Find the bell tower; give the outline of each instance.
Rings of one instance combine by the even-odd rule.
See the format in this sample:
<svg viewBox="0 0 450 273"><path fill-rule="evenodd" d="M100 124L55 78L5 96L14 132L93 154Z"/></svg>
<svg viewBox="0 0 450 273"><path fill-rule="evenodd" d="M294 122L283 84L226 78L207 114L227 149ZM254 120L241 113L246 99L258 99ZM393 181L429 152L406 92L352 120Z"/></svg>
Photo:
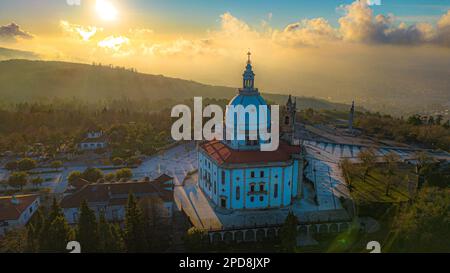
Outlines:
<svg viewBox="0 0 450 273"><path fill-rule="evenodd" d="M292 98L290 94L289 97L284 109L282 116L281 125L280 127L281 131L282 138L292 144L294 135L295 124L296 120L296 100L292 101Z"/></svg>

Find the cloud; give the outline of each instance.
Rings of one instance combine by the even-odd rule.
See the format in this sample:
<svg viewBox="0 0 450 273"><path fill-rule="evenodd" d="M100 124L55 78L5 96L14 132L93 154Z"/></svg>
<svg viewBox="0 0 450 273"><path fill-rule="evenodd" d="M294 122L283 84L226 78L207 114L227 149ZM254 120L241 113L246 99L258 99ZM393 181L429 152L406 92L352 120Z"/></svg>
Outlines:
<svg viewBox="0 0 450 273"><path fill-rule="evenodd" d="M0 26L0 40L9 41L16 41L18 37L19 38L24 39L32 39L34 36L28 32L25 31L20 28L20 26L13 22L8 25Z"/></svg>
<svg viewBox="0 0 450 273"><path fill-rule="evenodd" d="M450 9L446 14L441 17L437 24L437 31L436 40L435 38L436 43L449 47L450 47Z"/></svg>
<svg viewBox="0 0 450 273"><path fill-rule="evenodd" d="M98 28L94 26L83 26L75 24L73 24L63 20L60 20L60 25L64 32L65 32L80 38L84 41L88 41L98 32L102 31L102 28Z"/></svg>
<svg viewBox="0 0 450 273"><path fill-rule="evenodd" d="M323 18L316 18L314 19L305 19L299 22L293 23L285 27L283 31L275 31L273 37L274 40L283 44L294 46L315 46L325 42L333 41L339 39L338 32Z"/></svg>
<svg viewBox="0 0 450 273"><path fill-rule="evenodd" d="M130 42L129 38L125 36L110 36L98 42L97 45L98 47L103 49L107 52L108 52L112 53L114 57L125 57L129 56L134 53L134 51Z"/></svg>
<svg viewBox="0 0 450 273"><path fill-rule="evenodd" d="M356 1L349 5L342 7L346 13L339 21L340 26L339 30L344 41L355 42L369 43L411 45L427 43L436 43L437 30L430 23L419 23L408 25L401 23L398 25L394 25L395 18L392 14L386 16L381 14L374 16L372 9L368 6L366 2L362 2ZM440 20L446 25L445 19Z"/></svg>
<svg viewBox="0 0 450 273"><path fill-rule="evenodd" d="M245 22L235 17L230 13L226 12L220 16L221 21L221 27L219 31L214 33L216 36L219 35L223 37L234 38L242 38L246 39L251 38L259 38L261 34L257 30L252 30L250 26Z"/></svg>
<svg viewBox="0 0 450 273"><path fill-rule="evenodd" d="M206 39L192 40L180 38L172 42L163 44L156 44L149 46L144 46L142 47L144 54L155 55L182 55L180 54L191 56L202 55L215 52L214 47L211 40Z"/></svg>

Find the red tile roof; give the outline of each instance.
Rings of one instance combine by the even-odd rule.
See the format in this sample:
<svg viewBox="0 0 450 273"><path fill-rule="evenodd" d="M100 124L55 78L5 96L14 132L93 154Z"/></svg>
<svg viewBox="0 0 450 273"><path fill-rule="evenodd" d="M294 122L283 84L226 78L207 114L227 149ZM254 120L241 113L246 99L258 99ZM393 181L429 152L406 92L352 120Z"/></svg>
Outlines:
<svg viewBox="0 0 450 273"><path fill-rule="evenodd" d="M12 204L12 196L6 196L0 197L0 221L13 220L17 220L20 216L35 200L39 198L39 195L33 194L29 195L18 195L14 197L20 202L17 204Z"/></svg>
<svg viewBox="0 0 450 273"><path fill-rule="evenodd" d="M301 150L300 146L292 146L286 143L287 142L280 141L280 144L277 150L273 151L261 151L257 150L251 151L234 150L229 147L220 141L214 140L199 145L202 150L219 164L227 163L230 164L241 164L245 163L249 164L256 163L281 162L290 160L293 154L299 154Z"/></svg>
<svg viewBox="0 0 450 273"><path fill-rule="evenodd" d="M129 193L132 192L136 197L143 196L159 196L164 201L173 201L173 178L165 174L152 181L136 181L126 182L104 183L95 183L86 185L76 192L63 198L61 202L61 207L66 208L79 208L83 200L85 200L89 203L105 203L108 205L125 205Z"/></svg>

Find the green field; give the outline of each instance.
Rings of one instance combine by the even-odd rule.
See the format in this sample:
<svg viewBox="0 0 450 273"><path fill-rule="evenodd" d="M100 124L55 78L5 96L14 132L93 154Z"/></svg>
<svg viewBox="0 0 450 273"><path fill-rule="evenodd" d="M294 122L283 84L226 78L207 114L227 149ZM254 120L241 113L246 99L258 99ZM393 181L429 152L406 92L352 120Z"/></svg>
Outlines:
<svg viewBox="0 0 450 273"><path fill-rule="evenodd" d="M412 166L406 165L399 167L391 178L391 185L388 196L386 194L387 182L387 178L384 173L384 166L378 166L371 170L364 183L362 175L355 175L352 180L352 185L351 194L354 200L358 203L384 203L403 202L409 200L408 181L414 182L417 181L417 177Z"/></svg>

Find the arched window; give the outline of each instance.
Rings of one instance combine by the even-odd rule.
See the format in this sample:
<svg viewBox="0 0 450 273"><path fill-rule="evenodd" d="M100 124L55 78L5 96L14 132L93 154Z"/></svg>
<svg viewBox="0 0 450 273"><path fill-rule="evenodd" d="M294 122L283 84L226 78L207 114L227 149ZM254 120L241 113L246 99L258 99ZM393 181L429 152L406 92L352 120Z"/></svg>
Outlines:
<svg viewBox="0 0 450 273"><path fill-rule="evenodd" d="M238 185L236 188L236 200L240 200L240 188Z"/></svg>
<svg viewBox="0 0 450 273"><path fill-rule="evenodd" d="M222 179L221 180L223 186L225 183L225 177L226 179L225 171L222 171L222 178L221 176Z"/></svg>
<svg viewBox="0 0 450 273"><path fill-rule="evenodd" d="M290 121L290 120L289 116L286 116L285 119L285 124L288 125L289 125Z"/></svg>

